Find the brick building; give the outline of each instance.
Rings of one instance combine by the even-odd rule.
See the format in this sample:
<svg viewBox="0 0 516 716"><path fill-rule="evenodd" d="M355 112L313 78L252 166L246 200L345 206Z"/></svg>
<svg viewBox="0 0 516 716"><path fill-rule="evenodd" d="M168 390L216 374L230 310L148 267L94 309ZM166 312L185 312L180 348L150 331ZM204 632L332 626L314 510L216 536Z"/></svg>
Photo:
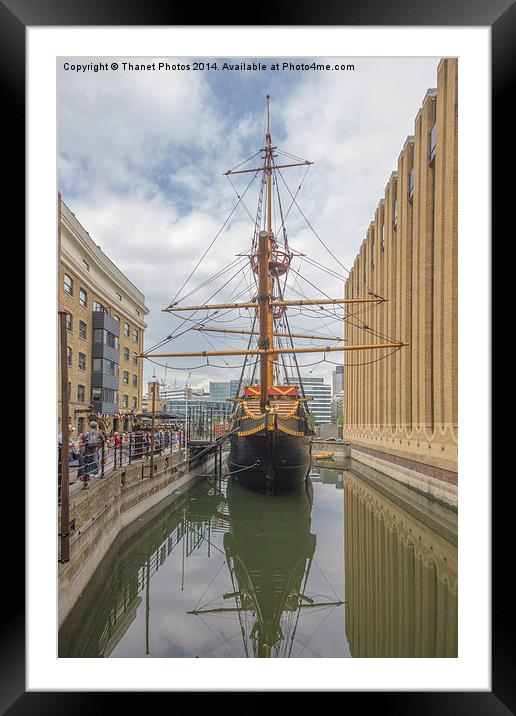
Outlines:
<svg viewBox="0 0 516 716"><path fill-rule="evenodd" d="M344 439L352 444L356 454L380 464L395 463L398 471L406 473L408 483L417 472L426 484L425 490L436 494L456 490L457 474L457 178L457 59L442 59L437 68L437 88L428 90L415 119L414 135L407 138L398 160L397 169L391 175L346 283L345 296L354 298L375 293L389 300L367 313L364 322L379 334L404 341L409 344L384 360L374 362L381 354L374 350L347 354L345 373ZM378 343L378 338L361 330L357 320L345 324L348 343Z"/></svg>
<svg viewBox="0 0 516 716"><path fill-rule="evenodd" d="M146 328L145 317L150 311L144 304L145 297L102 251L58 194L58 306L67 311L68 336L69 414L71 423L79 434L86 427L90 414L97 414L101 425L108 430L128 430L131 426L131 415L142 410L143 376L142 361L136 356L143 351L144 332ZM61 396L58 392L58 419L61 420ZM58 379L60 384L60 363Z"/></svg>

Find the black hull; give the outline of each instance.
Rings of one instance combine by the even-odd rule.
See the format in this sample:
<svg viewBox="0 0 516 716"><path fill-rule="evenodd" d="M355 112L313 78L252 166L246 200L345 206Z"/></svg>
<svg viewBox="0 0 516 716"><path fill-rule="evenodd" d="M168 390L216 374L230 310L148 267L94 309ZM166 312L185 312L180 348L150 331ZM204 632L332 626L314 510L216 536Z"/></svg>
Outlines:
<svg viewBox="0 0 516 716"><path fill-rule="evenodd" d="M310 470L311 452L311 435L294 436L278 431L266 431L248 436L242 436L232 435L230 439L231 446L229 460L229 470L233 479L243 486L259 491L273 494L288 491L304 483Z"/></svg>

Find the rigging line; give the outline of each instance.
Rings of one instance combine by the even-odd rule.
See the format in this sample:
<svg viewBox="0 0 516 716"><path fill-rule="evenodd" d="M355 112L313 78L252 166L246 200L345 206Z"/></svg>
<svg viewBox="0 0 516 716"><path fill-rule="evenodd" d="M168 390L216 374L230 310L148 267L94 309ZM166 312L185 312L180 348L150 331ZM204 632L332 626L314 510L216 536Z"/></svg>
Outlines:
<svg viewBox="0 0 516 716"><path fill-rule="evenodd" d="M314 556L313 561L313 562L321 574L328 585L332 591L337 601L342 601L340 597L337 594L335 590L332 585L327 578L321 568L318 564L317 561Z"/></svg>
<svg viewBox="0 0 516 716"><path fill-rule="evenodd" d="M299 384L303 398L306 398L306 396L297 359L297 355L294 353L292 354L296 368ZM285 312L283 317L286 323L290 339L291 347L294 348L294 344L290 329L286 312ZM280 283L278 281L278 289L282 297L281 300L283 300L283 294ZM285 281L286 284L286 278Z"/></svg>
<svg viewBox="0 0 516 716"><path fill-rule="evenodd" d="M296 642L305 648L306 648L317 657L322 658L323 658L321 654L314 649L314 648L309 646L303 642L302 642L300 638L296 636L294 636L294 641Z"/></svg>
<svg viewBox="0 0 516 716"><path fill-rule="evenodd" d="M281 147L276 147L277 154L278 153L279 153L289 157L303 162L307 161L307 159L293 154L286 151L286 150L279 148Z"/></svg>
<svg viewBox="0 0 516 716"><path fill-rule="evenodd" d="M239 383L237 388L236 397L240 396L240 392L244 374L246 368L247 360L249 356L246 355L242 369L239 379ZM255 312L252 326L251 331L254 332L257 316L257 312ZM248 344L246 349L249 350L252 342L253 337L252 332L249 338Z"/></svg>
<svg viewBox="0 0 516 716"><path fill-rule="evenodd" d="M193 318L201 309L196 309L189 317L184 317L179 325L173 330L171 334L160 342L146 351L149 352L163 346L167 343L196 328L203 325L203 323L207 318L207 316L201 320ZM206 300L207 303L232 281L235 277L239 275L241 269L240 266L235 274ZM178 334L177 331L188 322L195 321L197 326L192 326ZM240 292L239 297L247 292L247 288L244 291ZM215 310L215 314L224 309ZM227 303L231 302L228 298ZM228 309L229 313L232 309Z"/></svg>
<svg viewBox="0 0 516 716"><path fill-rule="evenodd" d="M311 264L323 271L325 271L330 275L343 281L350 281L350 277L346 277L342 276L331 269L320 264L310 257L304 255L300 255L300 259L301 258ZM372 293L367 290L367 286L361 282L359 278L355 278L350 282L350 286L356 288L358 294L362 291L368 294Z"/></svg>
<svg viewBox="0 0 516 716"><path fill-rule="evenodd" d="M361 363L341 363L333 361L327 358L323 358L311 363L305 363L301 364L301 368L312 367L323 363L327 363L333 365L342 365L345 367L353 367L366 366L378 362L387 358L392 355L401 350L401 346L395 348L389 353L383 356L377 358L370 361L366 361ZM378 349L381 350L388 350L386 349Z"/></svg>
<svg viewBox="0 0 516 716"><path fill-rule="evenodd" d="M328 268L312 259L313 258L306 256L300 256L301 259L327 273L333 277L340 280L345 281L348 279L346 277L339 274L333 270Z"/></svg>
<svg viewBox="0 0 516 716"><path fill-rule="evenodd" d="M242 205L254 226L256 222L256 218L252 216L245 203L242 200ZM235 193L238 199L239 198L240 200L240 196L229 175L226 175L227 178Z"/></svg>
<svg viewBox="0 0 516 716"><path fill-rule="evenodd" d="M182 371L195 370L208 367L213 368L225 369L229 368L234 369L241 369L244 364L235 365L231 366L227 365L220 365L212 363L207 360L207 362L196 366L190 366L184 367L176 366L172 366L169 364L164 364L157 361L148 357L144 358L151 363L160 367L167 368L173 371ZM249 365L255 365L260 362L257 359L256 361L249 363Z"/></svg>
<svg viewBox="0 0 516 716"><path fill-rule="evenodd" d="M179 300L181 301L195 293L199 290L203 288L210 283L226 273L239 264L244 265L246 260L242 257L238 257L228 265L209 278L201 284L200 284L188 293L182 296Z"/></svg>
<svg viewBox="0 0 516 716"><path fill-rule="evenodd" d="M284 223L288 217L296 199L300 191L305 180L311 165L308 165L306 169L305 173L293 197L289 207L282 222L282 226L285 232ZM277 166L273 160L273 164L277 172ZM279 185L278 187L278 197L279 195Z"/></svg>
<svg viewBox="0 0 516 716"><path fill-rule="evenodd" d="M349 274L350 270L336 257L317 233L307 218L302 211L297 201L293 196L291 191L286 182L281 171L278 168L277 170L290 195L293 199L293 201L301 214L305 220L307 224L314 234L332 257L337 261L342 268Z"/></svg>
<svg viewBox="0 0 516 716"><path fill-rule="evenodd" d="M216 573L208 585L199 599L193 611L197 610L201 602L208 590L211 585L220 572L220 571L226 562L226 560L224 559Z"/></svg>
<svg viewBox="0 0 516 716"><path fill-rule="evenodd" d="M308 645L311 640L315 635L319 629L322 625L335 610L338 607L333 607L328 613L321 621L317 628L314 631L308 640L303 646L303 648L299 653L298 658L304 650L306 648L308 648Z"/></svg>
<svg viewBox="0 0 516 716"><path fill-rule="evenodd" d="M199 613L197 615L213 635L219 643L225 650L230 658L233 658L231 654L227 648L225 644L211 628L207 623L202 617Z"/></svg>
<svg viewBox="0 0 516 716"><path fill-rule="evenodd" d="M251 185L254 181L259 172L255 172L255 173L244 191L241 198L239 198L237 202L225 220L217 233L187 278L182 285L169 305L169 308L173 306L181 292L204 259L211 248L220 235L239 205L243 200L244 197Z"/></svg>
<svg viewBox="0 0 516 716"><path fill-rule="evenodd" d="M320 311L330 316L343 319L344 317L336 313L337 308L341 308L335 306L332 310L325 306L319 306L318 309L306 307L303 307L303 315L310 317L318 316L321 321L328 331L330 331L335 334L335 331L324 324L324 320L321 316ZM292 291L298 295L308 299L306 294L301 288L298 292L293 286L286 286Z"/></svg>
<svg viewBox="0 0 516 716"><path fill-rule="evenodd" d="M231 172L238 168L252 159L258 155L262 151L261 149L257 151L257 152L247 159L244 160L229 170Z"/></svg>

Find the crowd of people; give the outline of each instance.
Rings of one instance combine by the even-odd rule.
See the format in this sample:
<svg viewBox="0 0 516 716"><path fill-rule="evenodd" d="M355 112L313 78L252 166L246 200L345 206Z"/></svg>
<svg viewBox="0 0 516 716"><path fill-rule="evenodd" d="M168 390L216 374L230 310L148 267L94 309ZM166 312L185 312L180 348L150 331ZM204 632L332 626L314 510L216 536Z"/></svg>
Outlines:
<svg viewBox="0 0 516 716"><path fill-rule="evenodd" d="M119 432L115 431L111 434L99 428L98 423L93 419L89 424L89 429L75 437L75 428L71 426L69 430L69 466L78 468L77 476L85 489L92 478L104 476L108 470L118 467L125 463L143 459L151 455L151 448L152 436L150 431L140 424L136 424L132 433ZM180 431L156 429L154 433L154 455L158 455L169 449L173 450L179 447L181 439ZM61 479L61 465L62 433L58 434L58 483L60 489Z"/></svg>

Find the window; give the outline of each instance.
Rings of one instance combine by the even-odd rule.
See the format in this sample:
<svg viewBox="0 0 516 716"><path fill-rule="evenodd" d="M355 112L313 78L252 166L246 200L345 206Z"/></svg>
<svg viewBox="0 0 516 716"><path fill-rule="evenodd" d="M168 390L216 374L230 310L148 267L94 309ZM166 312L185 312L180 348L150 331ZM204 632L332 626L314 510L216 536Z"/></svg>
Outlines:
<svg viewBox="0 0 516 716"><path fill-rule="evenodd" d="M429 134L429 163L431 164L435 157L436 147L436 125L435 122Z"/></svg>
<svg viewBox="0 0 516 716"><path fill-rule="evenodd" d="M124 371L123 374L123 383L125 384L129 384L129 373L126 371Z"/></svg>
<svg viewBox="0 0 516 716"><path fill-rule="evenodd" d="M70 295L73 295L73 282L72 278L68 275L64 273L64 291Z"/></svg>
<svg viewBox="0 0 516 716"><path fill-rule="evenodd" d="M69 366L72 366L72 349L69 345L67 348L67 362Z"/></svg>
<svg viewBox="0 0 516 716"><path fill-rule="evenodd" d="M138 342L138 340L139 334L137 329L133 329L133 341Z"/></svg>
<svg viewBox="0 0 516 716"><path fill-rule="evenodd" d="M72 332L73 326L73 318L72 314L68 313L67 312L66 319L66 326L68 331Z"/></svg>
<svg viewBox="0 0 516 716"><path fill-rule="evenodd" d="M138 398L134 397L132 399L132 409L136 409L137 407L137 399Z"/></svg>
<svg viewBox="0 0 516 716"><path fill-rule="evenodd" d="M408 197L409 201L412 201L413 196L414 192L414 168L412 165L412 167L409 174L409 184Z"/></svg>
<svg viewBox="0 0 516 716"><path fill-rule="evenodd" d="M102 389L99 387L92 387L91 392L91 398L92 402L101 402L102 398Z"/></svg>
<svg viewBox="0 0 516 716"><path fill-rule="evenodd" d="M115 321L119 323L120 321L120 319L118 315L113 314L113 316L112 316Z"/></svg>
<svg viewBox="0 0 516 716"><path fill-rule="evenodd" d="M79 301L81 306L86 307L87 307L87 292L82 288L80 288L79 295Z"/></svg>
<svg viewBox="0 0 516 716"><path fill-rule="evenodd" d="M393 229L395 230L397 227L397 210L398 212L397 204L397 200L398 199L394 198L393 207Z"/></svg>
<svg viewBox="0 0 516 716"><path fill-rule="evenodd" d="M126 347L124 347L124 359L127 361L129 361L129 353L130 353L128 348Z"/></svg>
<svg viewBox="0 0 516 716"><path fill-rule="evenodd" d="M90 267L88 263L85 259L82 259L82 262L87 271L91 270L90 269Z"/></svg>
<svg viewBox="0 0 516 716"><path fill-rule="evenodd" d="M124 335L127 337L129 337L130 333L129 325L128 323L124 323Z"/></svg>
<svg viewBox="0 0 516 716"><path fill-rule="evenodd" d="M381 227L380 247L382 252L384 251L385 241L385 227L383 223Z"/></svg>
<svg viewBox="0 0 516 716"><path fill-rule="evenodd" d="M128 395L123 394L122 407L124 408L128 408L128 403L129 399Z"/></svg>
<svg viewBox="0 0 516 716"><path fill-rule="evenodd" d="M86 370L86 355L82 353L78 353L78 366L80 370Z"/></svg>
<svg viewBox="0 0 516 716"><path fill-rule="evenodd" d="M96 373L102 373L117 378L119 373L119 368L117 363L113 361L106 359L97 358L93 358L92 363L92 371Z"/></svg>
<svg viewBox="0 0 516 716"><path fill-rule="evenodd" d="M87 326L83 321L79 321L79 337L85 340L87 339Z"/></svg>
<svg viewBox="0 0 516 716"><path fill-rule="evenodd" d="M105 309L103 305L98 302L94 301L92 305L92 310L95 311L105 311Z"/></svg>
<svg viewBox="0 0 516 716"><path fill-rule="evenodd" d="M134 365L138 365L138 357L136 353L133 353L133 363Z"/></svg>
<svg viewBox="0 0 516 716"><path fill-rule="evenodd" d="M119 340L117 336L108 331L104 329L93 329L93 339L94 343L103 343L113 348L118 349L119 345Z"/></svg>
<svg viewBox="0 0 516 716"><path fill-rule="evenodd" d="M77 398L78 402L84 402L85 398L85 386L83 385L78 385L77 388Z"/></svg>
<svg viewBox="0 0 516 716"><path fill-rule="evenodd" d="M137 387L138 383L138 379L136 374L133 374L132 379L132 385L133 387Z"/></svg>
<svg viewBox="0 0 516 716"><path fill-rule="evenodd" d="M77 426L78 424L78 434L80 434L85 431L84 430L85 423L85 419L84 417L80 417L79 416Z"/></svg>

